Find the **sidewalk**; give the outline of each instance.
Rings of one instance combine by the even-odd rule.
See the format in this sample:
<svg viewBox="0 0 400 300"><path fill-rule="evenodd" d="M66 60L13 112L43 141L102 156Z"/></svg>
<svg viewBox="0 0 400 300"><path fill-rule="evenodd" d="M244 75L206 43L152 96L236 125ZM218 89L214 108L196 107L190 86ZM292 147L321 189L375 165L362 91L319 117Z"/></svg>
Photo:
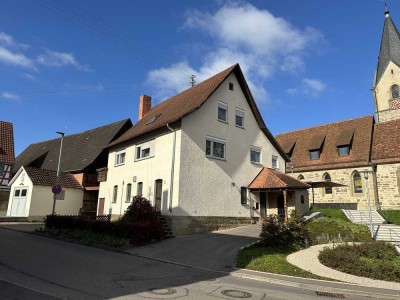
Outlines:
<svg viewBox="0 0 400 300"><path fill-rule="evenodd" d="M388 289L400 291L400 283L378 280L352 275L334 270L323 265L319 262L318 257L319 252L324 248L333 245L331 244L325 244L321 245L317 245L291 254L287 257L288 262L298 267L317 275L336 280L344 282L356 284L367 287L379 288L384 289Z"/></svg>
<svg viewBox="0 0 400 300"><path fill-rule="evenodd" d="M24 232L35 232L37 228L38 229L42 227L44 227L44 223L40 222L0 222L0 228L6 229L19 231Z"/></svg>

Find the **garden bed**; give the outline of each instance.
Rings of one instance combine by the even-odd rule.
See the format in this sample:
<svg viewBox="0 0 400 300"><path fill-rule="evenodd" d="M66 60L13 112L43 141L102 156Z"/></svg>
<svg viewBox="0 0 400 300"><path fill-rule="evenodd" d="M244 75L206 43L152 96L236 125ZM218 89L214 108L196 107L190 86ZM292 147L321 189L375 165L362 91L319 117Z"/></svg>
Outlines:
<svg viewBox="0 0 400 300"><path fill-rule="evenodd" d="M321 263L329 267L342 272L358 276L381 280L400 282L400 256L398 256L394 245L383 242L369 242L371 243L348 244L344 244L333 247L328 247L321 251L318 257Z"/></svg>

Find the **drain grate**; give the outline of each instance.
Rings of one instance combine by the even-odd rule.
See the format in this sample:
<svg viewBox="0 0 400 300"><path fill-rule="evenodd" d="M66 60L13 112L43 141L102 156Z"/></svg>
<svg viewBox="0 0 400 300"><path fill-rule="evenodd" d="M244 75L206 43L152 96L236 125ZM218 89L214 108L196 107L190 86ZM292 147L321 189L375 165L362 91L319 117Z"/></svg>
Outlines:
<svg viewBox="0 0 400 300"><path fill-rule="evenodd" d="M251 298L252 296L253 295L249 293L244 291L234 290L224 290L220 292L222 295L234 298Z"/></svg>
<svg viewBox="0 0 400 300"><path fill-rule="evenodd" d="M315 292L318 296L322 296L334 298L338 298L345 299L345 298L344 294L335 293L327 292L315 291Z"/></svg>

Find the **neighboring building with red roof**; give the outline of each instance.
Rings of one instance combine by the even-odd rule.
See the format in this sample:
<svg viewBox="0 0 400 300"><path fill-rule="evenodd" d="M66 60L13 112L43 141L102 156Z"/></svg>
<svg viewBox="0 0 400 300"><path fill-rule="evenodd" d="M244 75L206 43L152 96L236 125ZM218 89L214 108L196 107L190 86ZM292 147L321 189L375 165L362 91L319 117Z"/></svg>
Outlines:
<svg viewBox="0 0 400 300"><path fill-rule="evenodd" d="M55 185L57 181L57 171L28 167L21 167L10 182L12 194L8 203L7 214L8 217L27 217L31 220L41 220L47 215L52 214L53 200L53 195L51 187ZM61 172L59 178L59 185L62 186L62 192L56 196L56 202L55 213L63 215L78 215L82 206L82 202L84 190L82 186L71 173Z"/></svg>
<svg viewBox="0 0 400 300"><path fill-rule="evenodd" d="M150 96L141 96L139 111L139 121L123 135L108 145L109 151L108 168L107 173L101 169L99 176L104 180L100 185L98 214L110 213L114 219L120 217L129 205L133 195L142 195L147 198L166 216L170 218L175 234L181 235L208 231L254 221L265 215L278 212L286 218L295 207L302 213L308 212L308 186L292 178L289 186L282 186L282 181L270 182L262 168L281 169L284 173L287 157L266 126L253 98L240 67L236 64L200 83L162 102L152 108ZM256 187L248 186L257 178L258 183L265 182ZM270 184L276 183L276 189L270 189ZM288 176L274 174L276 178Z"/></svg>
<svg viewBox="0 0 400 300"><path fill-rule="evenodd" d="M280 134L276 138L285 152L290 158L291 162L287 164L287 173L291 173L297 179L309 178L331 180L347 186L336 188L320 188L315 190L315 202L320 205L364 209L368 207L367 194L369 190L372 207L378 209L400 209L400 57L400 35L387 10L386 12L377 69L375 74L373 92L375 102L376 124L373 116L367 116L313 127ZM368 174L368 186L364 176L366 170Z"/></svg>
<svg viewBox="0 0 400 300"><path fill-rule="evenodd" d="M11 122L0 121L0 215L6 211L10 190L8 184L12 177L13 167L15 163L14 138L13 133L13 126Z"/></svg>
<svg viewBox="0 0 400 300"><path fill-rule="evenodd" d="M103 126L78 133L64 136L62 153L60 165L60 170L65 173L61 179L68 174L68 178L74 177L75 181L68 182L77 182L80 188L78 193L75 188L67 194L80 195L80 210L74 211L74 214L82 213L95 214L97 210L97 202L99 190L99 183L97 177L97 169L107 168L108 150L104 148L110 143L116 140L132 126L130 119L126 119ZM46 190L51 196L41 199L42 203L48 205L52 198L51 187L55 183L53 176L57 170L61 142L61 138L58 138L29 145L16 159L14 169L15 176L23 177L26 172L29 178L32 178L26 182L33 184L30 186L18 186L12 185L12 193L9 198L8 214L12 216L18 215L19 217L24 212L23 216L33 218L39 216L37 211L33 211L29 209L30 203L36 204L36 195L30 195L32 187L35 192L39 190ZM43 206L42 213L51 213L52 204L45 209ZM28 198L21 198L22 189L28 193ZM57 208L59 202L61 206L63 201L57 201L56 212L61 213ZM74 187L68 186L64 187L71 189ZM64 188L62 180L60 186ZM25 207L18 209L22 204ZM31 196L34 197L31 203Z"/></svg>

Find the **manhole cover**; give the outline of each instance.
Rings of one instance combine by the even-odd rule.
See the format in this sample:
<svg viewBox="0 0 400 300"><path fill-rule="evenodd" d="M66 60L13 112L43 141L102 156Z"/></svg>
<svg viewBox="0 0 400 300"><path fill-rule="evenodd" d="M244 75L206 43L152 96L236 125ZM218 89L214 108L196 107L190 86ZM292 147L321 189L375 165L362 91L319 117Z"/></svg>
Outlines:
<svg viewBox="0 0 400 300"><path fill-rule="evenodd" d="M178 292L174 289L170 288L165 288L167 289L149 289L150 293L157 295L162 295L164 296L176 294Z"/></svg>
<svg viewBox="0 0 400 300"><path fill-rule="evenodd" d="M222 293L225 297L226 296L234 298L242 298L242 299L246 298L250 298L253 296L250 293L238 290L225 290L221 291L221 295Z"/></svg>
<svg viewBox="0 0 400 300"><path fill-rule="evenodd" d="M345 298L344 294L335 293L327 292L316 291L316 294L319 296L321 296L335 298L339 298L343 299Z"/></svg>

